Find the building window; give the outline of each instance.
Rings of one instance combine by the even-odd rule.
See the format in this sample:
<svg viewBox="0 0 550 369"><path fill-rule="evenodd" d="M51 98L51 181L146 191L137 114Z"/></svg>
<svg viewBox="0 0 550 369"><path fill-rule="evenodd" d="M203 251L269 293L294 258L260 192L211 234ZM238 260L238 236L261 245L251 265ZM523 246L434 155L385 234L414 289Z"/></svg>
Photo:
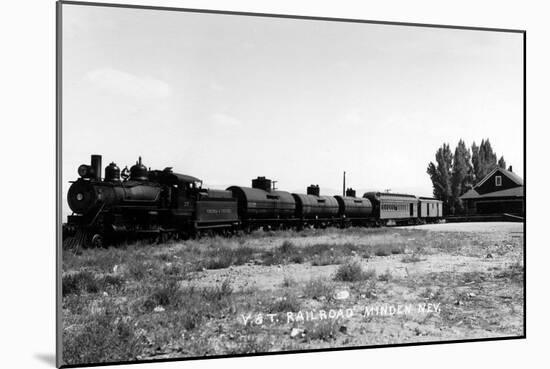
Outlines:
<svg viewBox="0 0 550 369"><path fill-rule="evenodd" d="M495 179L495 186L501 186L502 184L502 177L500 176L496 176Z"/></svg>

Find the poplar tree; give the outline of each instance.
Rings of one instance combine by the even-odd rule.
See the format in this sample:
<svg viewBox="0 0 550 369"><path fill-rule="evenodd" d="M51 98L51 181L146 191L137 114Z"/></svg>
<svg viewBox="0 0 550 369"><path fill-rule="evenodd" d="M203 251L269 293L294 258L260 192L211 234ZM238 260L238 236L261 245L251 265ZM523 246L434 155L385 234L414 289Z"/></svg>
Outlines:
<svg viewBox="0 0 550 369"><path fill-rule="evenodd" d="M473 182L475 185L478 181L478 175L480 171L480 167L479 148L474 141L472 144L471 150L472 172Z"/></svg>
<svg viewBox="0 0 550 369"><path fill-rule="evenodd" d="M493 150L489 141L489 139L485 139L487 140L483 141L480 147L479 154L481 165L481 170L479 174L478 181L482 180L484 177L497 167L497 157Z"/></svg>
<svg viewBox="0 0 550 369"><path fill-rule="evenodd" d="M474 184L476 184L480 181L490 172L497 166L497 157L492 148L489 139L485 140L482 140L480 146L476 146L475 141L472 145L472 162L474 177Z"/></svg>
<svg viewBox="0 0 550 369"><path fill-rule="evenodd" d="M460 213L464 211L463 201L458 198L471 188L473 184L473 177L472 179L473 170L471 162L471 154L463 140L459 140L459 141L454 154L452 166L451 186L452 194L452 200L455 212Z"/></svg>
<svg viewBox="0 0 550 369"><path fill-rule="evenodd" d="M454 202L452 199L452 188L451 183L453 156L449 144L443 144L443 146L438 149L435 155L436 163L430 162L427 169L427 173L430 177L433 185L433 193L435 198L443 201L444 211L454 213Z"/></svg>
<svg viewBox="0 0 550 369"><path fill-rule="evenodd" d="M498 162L498 166L503 169L506 169L506 161L505 161L503 156L501 156Z"/></svg>

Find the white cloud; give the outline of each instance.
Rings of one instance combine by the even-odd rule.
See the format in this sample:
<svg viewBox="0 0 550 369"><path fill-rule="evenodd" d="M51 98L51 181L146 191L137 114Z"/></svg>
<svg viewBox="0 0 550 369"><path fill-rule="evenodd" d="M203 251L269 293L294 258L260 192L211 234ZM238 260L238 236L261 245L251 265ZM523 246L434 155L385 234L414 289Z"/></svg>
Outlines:
<svg viewBox="0 0 550 369"><path fill-rule="evenodd" d="M97 87L101 89L115 94L137 98L148 99L161 99L169 97L172 93L172 89L166 82L147 76L139 76L129 73L110 68L102 68L89 71L85 77Z"/></svg>
<svg viewBox="0 0 550 369"><path fill-rule="evenodd" d="M242 122L236 118L233 117L222 113L214 113L211 117L213 123L218 126L230 128L240 127L242 124Z"/></svg>
<svg viewBox="0 0 550 369"><path fill-rule="evenodd" d="M215 81L211 81L209 85L209 88L213 91L218 92L222 92L226 90L226 88L222 85Z"/></svg>

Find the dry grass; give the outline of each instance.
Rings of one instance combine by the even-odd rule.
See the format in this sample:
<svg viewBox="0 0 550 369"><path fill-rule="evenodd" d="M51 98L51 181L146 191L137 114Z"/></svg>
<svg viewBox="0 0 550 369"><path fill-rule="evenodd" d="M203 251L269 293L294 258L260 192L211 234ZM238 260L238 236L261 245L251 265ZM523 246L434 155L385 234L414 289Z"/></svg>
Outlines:
<svg viewBox="0 0 550 369"><path fill-rule="evenodd" d="M328 342L334 341L339 334L339 330L341 326L337 321L333 320L324 320L324 321L312 323L307 324L305 330L305 335L304 337L306 342L318 340Z"/></svg>
<svg viewBox="0 0 550 369"><path fill-rule="evenodd" d="M364 271L360 263L356 261L352 261L341 265L337 270L334 276L334 281L353 282L362 281L372 279L376 277L376 272L373 270Z"/></svg>
<svg viewBox="0 0 550 369"><path fill-rule="evenodd" d="M408 342L416 340L431 340L476 338L470 332L492 336L521 334L524 269L522 265L521 239L499 238L474 234L455 234L384 228L351 228L347 229L307 229L300 233L292 230L261 232L233 238L210 237L163 245L132 244L100 250L86 249L79 255L65 254L63 258L63 284L64 360L66 364L77 364L171 357L235 354ZM286 312L334 309L378 303L440 302L444 307L439 314L428 314L420 318L400 317L387 318L379 317L329 320L286 324ZM250 312L273 313L282 319L279 323L244 324L237 318ZM263 276L272 276L275 290L246 286L242 281L253 282ZM300 338L289 337L293 324L305 332ZM349 296L343 300L335 299L335 291L349 291ZM426 270L427 265L440 270Z"/></svg>
<svg viewBox="0 0 550 369"><path fill-rule="evenodd" d="M311 279L307 282L305 284L303 289L303 293L305 297L316 299L324 298L326 299L330 299L334 292L334 286L332 282L328 278L322 277Z"/></svg>
<svg viewBox="0 0 550 369"><path fill-rule="evenodd" d="M426 259L421 258L418 254L414 253L413 254L405 255L401 260L402 263L415 263L426 260Z"/></svg>

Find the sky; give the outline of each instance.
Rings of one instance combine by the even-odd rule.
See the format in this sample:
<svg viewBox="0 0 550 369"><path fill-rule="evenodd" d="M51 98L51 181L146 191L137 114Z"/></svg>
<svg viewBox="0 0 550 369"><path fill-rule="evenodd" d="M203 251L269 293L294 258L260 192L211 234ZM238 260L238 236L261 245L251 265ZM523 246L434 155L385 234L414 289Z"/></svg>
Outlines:
<svg viewBox="0 0 550 369"><path fill-rule="evenodd" d="M386 190L431 196L433 187L425 169L442 143L450 143L453 152L460 138L469 146L488 137L499 158L501 154L516 173L523 174L523 35L512 33L258 17L83 6L63 4L62 105L62 175L64 196L81 163L89 163L91 154L103 154L103 168L113 160L122 168L133 165L140 155L145 165L157 170L173 166L174 171L202 178L205 187L224 188L230 185L250 186L251 179L261 175L276 180L279 189L303 193L309 184L319 184L322 195L340 194L343 170L347 172L347 185L361 192L368 190ZM64 198L64 216L69 212Z"/></svg>

